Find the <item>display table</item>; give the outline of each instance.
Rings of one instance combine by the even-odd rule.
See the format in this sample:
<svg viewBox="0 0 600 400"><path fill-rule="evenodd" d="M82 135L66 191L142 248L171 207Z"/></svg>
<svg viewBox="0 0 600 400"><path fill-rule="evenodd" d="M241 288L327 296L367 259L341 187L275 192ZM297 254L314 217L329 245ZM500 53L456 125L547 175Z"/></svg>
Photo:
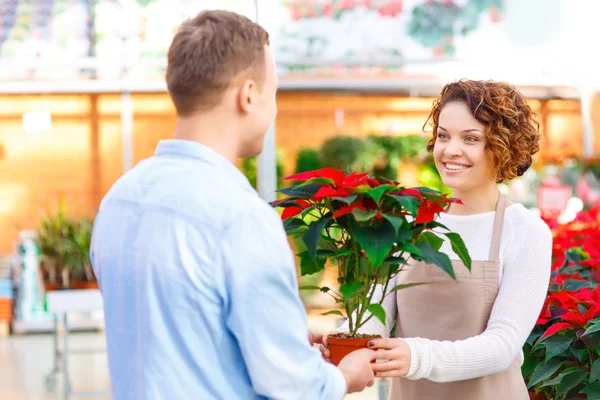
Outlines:
<svg viewBox="0 0 600 400"><path fill-rule="evenodd" d="M56 374L61 371L61 365L60 361L62 360L62 367L64 387L63 388L64 394L62 399L68 399L71 397L84 397L109 396L109 391L72 392L68 367L68 356L73 354L105 352L105 349L69 350L69 339L70 325L68 322L68 315L72 313L90 312L103 311L103 300L99 290L87 290L60 290L47 292L47 307L49 312L53 314L54 318L53 343L54 345L54 366L51 372L46 376L46 386L50 389L56 388ZM62 353L59 347L59 321L62 321L62 332L63 344Z"/></svg>

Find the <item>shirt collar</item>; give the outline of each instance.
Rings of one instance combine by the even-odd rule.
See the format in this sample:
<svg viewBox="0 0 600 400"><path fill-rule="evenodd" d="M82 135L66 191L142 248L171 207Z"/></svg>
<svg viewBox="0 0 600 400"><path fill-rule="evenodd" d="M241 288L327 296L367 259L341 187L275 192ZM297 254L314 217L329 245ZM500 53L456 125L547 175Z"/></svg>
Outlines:
<svg viewBox="0 0 600 400"><path fill-rule="evenodd" d="M161 157L162 156L174 155L187 158L191 158L201 160L214 166L225 175L234 181L240 187L245 190L255 191L244 174L239 169L223 156L211 148L202 144L188 140L174 139L160 140L156 149L155 156Z"/></svg>

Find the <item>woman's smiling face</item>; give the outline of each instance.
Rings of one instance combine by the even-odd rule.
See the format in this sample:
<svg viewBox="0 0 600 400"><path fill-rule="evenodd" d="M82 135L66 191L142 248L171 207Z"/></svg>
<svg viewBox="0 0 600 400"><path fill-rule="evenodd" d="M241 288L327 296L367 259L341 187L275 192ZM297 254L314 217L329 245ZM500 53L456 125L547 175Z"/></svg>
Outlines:
<svg viewBox="0 0 600 400"><path fill-rule="evenodd" d="M490 173L489 168L490 164L485 150L486 142L485 126L474 117L466 104L459 101L451 101L444 106L440 112L433 153L436 166L445 185L454 191L461 192L467 192L478 187L495 182Z"/></svg>

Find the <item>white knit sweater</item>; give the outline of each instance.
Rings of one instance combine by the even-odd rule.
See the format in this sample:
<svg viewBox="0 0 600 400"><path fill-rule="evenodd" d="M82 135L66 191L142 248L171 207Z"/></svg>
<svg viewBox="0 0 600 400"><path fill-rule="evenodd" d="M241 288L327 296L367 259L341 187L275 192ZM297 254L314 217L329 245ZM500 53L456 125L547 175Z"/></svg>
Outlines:
<svg viewBox="0 0 600 400"><path fill-rule="evenodd" d="M411 366L406 378L414 380L423 378L438 382L466 380L505 371L517 357L523 361L522 348L540 313L547 291L550 275L552 240L551 231L541 219L520 204L513 204L506 209L500 250L499 291L486 330L478 336L454 342L432 340L421 338L403 338L411 349ZM452 231L461 235L473 260L487 260L490 249L495 211L481 214L464 216L441 214L438 220ZM360 329L359 333L378 334L388 338L397 314L396 294L391 292L384 300L383 306L386 312L387 322L385 327L377 318L372 318ZM449 242L445 241L441 249L452 259L459 259L452 250ZM347 321L337 331L348 331ZM375 299L381 299L382 287L379 287Z"/></svg>

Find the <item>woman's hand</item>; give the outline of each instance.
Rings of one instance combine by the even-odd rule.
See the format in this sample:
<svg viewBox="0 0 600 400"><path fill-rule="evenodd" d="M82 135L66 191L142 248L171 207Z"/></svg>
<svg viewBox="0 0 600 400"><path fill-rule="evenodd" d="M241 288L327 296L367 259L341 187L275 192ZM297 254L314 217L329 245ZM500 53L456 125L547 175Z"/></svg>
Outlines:
<svg viewBox="0 0 600 400"><path fill-rule="evenodd" d="M411 357L410 348L406 342L401 339L395 338L375 339L369 342L368 349L381 350L376 352L376 360L387 360L384 362L380 362L373 364L373 369L376 377L403 377L407 375L410 369Z"/></svg>

